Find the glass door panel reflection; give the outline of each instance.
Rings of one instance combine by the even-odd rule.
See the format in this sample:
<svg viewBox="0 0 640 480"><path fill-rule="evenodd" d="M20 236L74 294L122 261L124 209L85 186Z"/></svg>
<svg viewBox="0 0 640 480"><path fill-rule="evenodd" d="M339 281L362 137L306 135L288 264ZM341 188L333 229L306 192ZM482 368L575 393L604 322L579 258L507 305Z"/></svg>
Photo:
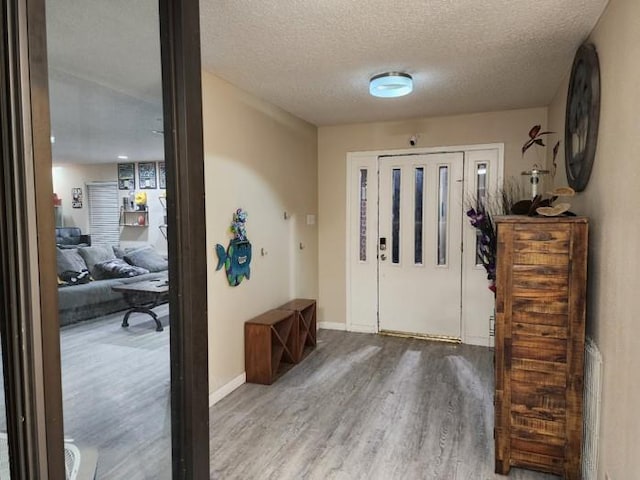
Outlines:
<svg viewBox="0 0 640 480"><path fill-rule="evenodd" d="M171 479L170 330L169 322L167 242L160 227L166 223L162 199L165 195L163 120L158 1L148 0L127 3L127 8L116 8L112 2L96 0L80 2L46 0L53 165L53 184L60 220L56 235L59 283L58 288L62 369L65 443L71 453L76 452L82 478L91 478L92 468L97 479ZM123 293L122 285L133 287ZM71 462L68 471L78 466ZM157 326L154 315L163 328Z"/></svg>

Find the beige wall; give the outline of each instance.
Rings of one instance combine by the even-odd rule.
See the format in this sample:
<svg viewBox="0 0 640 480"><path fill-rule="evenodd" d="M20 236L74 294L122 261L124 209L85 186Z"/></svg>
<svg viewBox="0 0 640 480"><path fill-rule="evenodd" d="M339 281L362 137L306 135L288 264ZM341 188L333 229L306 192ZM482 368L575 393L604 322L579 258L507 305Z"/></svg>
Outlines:
<svg viewBox="0 0 640 480"><path fill-rule="evenodd" d="M80 227L83 233L90 233L88 200L86 184L92 182L117 181L117 163L84 165L59 163L53 169L53 184L54 190L62 200L62 206L64 226L73 226ZM129 227L122 227L120 235L120 245L124 247L131 247L144 244L151 244L160 252L167 252L167 241L157 227L164 222L164 210L158 198L163 190L157 189L146 189L149 214L149 224L147 228ZM72 208L71 195L72 188L82 187L83 197L83 206L79 209ZM129 192L123 190L119 192L120 198L127 196Z"/></svg>
<svg viewBox="0 0 640 480"><path fill-rule="evenodd" d="M62 201L63 222L64 226L81 228L83 233L89 233L89 212L87 198L86 184L91 182L110 181L115 181L117 177L115 164L97 165L59 164L53 167L53 190ZM83 204L82 208L76 209L72 208L72 188L82 188L83 196Z"/></svg>
<svg viewBox="0 0 640 480"><path fill-rule="evenodd" d="M306 225L306 215L317 215L317 128L248 94L208 73L203 73L203 99L206 197L209 329L210 335L210 391L214 391L244 373L243 322L294 297L317 298L317 225ZM215 271L217 260L214 247L217 242L226 247L231 236L228 232L233 212L240 207L248 211L247 234L254 247L250 278L237 287L229 287L223 271ZM290 217L284 220L285 210Z"/></svg>
<svg viewBox="0 0 640 480"><path fill-rule="evenodd" d="M587 330L600 348L604 361L604 381L601 424L601 437L598 479L604 479L607 472L612 480L638 479L640 468L638 440L640 436L640 418L637 413L640 402L640 341L638 321L640 302L637 290L640 271L639 241L640 237L640 198L638 194L640 182L640 131L638 127L640 104L640 3L636 0L612 0L590 39L596 46L599 55L601 71L601 110L597 152L590 180L585 190L573 198L574 211L590 217L589 293ZM568 79L566 79L549 109L550 128L564 132L564 117ZM564 182L564 156L560 155L558 184Z"/></svg>
<svg viewBox="0 0 640 480"><path fill-rule="evenodd" d="M321 226L319 232L319 321L344 323L346 319L345 279L346 197L346 156L348 152L409 148L408 138L415 133L419 135L418 147L450 146L493 143L505 143L505 177L518 176L522 170L530 168L534 162L544 163L544 155L539 160L532 150L523 158L521 148L531 127L536 124L545 125L547 121L547 108L528 109L409 120L405 121L320 127L318 133L319 216Z"/></svg>

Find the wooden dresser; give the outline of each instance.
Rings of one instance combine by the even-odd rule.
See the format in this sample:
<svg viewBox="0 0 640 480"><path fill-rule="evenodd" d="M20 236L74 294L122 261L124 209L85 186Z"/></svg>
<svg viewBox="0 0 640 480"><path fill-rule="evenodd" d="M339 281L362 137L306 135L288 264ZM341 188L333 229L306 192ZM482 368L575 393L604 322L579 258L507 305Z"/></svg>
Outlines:
<svg viewBox="0 0 640 480"><path fill-rule="evenodd" d="M498 233L495 362L495 449L497 473L508 474L511 466L535 469L560 475L567 479L581 479L582 410L588 221L581 217L563 217L545 218L517 216L496 217Z"/></svg>

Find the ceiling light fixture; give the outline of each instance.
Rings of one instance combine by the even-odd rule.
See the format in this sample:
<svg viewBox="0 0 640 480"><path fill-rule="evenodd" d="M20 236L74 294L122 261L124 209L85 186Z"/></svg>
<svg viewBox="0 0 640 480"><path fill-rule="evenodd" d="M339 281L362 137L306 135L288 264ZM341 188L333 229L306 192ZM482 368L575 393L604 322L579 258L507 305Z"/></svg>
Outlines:
<svg viewBox="0 0 640 480"><path fill-rule="evenodd" d="M129 157L126 155L118 155L117 158L121 160L128 160Z"/></svg>
<svg viewBox="0 0 640 480"><path fill-rule="evenodd" d="M369 91L372 96L384 98L393 98L407 95L413 91L413 80L410 74L398 72L387 72L373 76L370 80L370 86Z"/></svg>

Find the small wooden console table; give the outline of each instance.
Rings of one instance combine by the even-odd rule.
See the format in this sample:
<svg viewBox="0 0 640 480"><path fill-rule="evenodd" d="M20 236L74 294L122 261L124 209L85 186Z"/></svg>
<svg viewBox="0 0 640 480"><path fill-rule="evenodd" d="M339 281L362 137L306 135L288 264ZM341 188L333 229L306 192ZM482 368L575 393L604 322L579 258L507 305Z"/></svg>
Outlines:
<svg viewBox="0 0 640 480"><path fill-rule="evenodd" d="M264 313L250 320L245 323L245 363L247 382L270 385L279 377L309 354L316 345L316 301L311 299L295 299L275 309Z"/></svg>
<svg viewBox="0 0 640 480"><path fill-rule="evenodd" d="M286 365L295 363L295 350L296 336L294 331L296 326L296 313L288 310L271 310L250 320L245 323L245 363L247 382L269 385L288 369Z"/></svg>
<svg viewBox="0 0 640 480"><path fill-rule="evenodd" d="M316 345L317 328L316 319L316 301L312 299L295 299L277 308L284 310L294 311L296 315L297 327L297 342L295 342L295 350L294 354L296 363L298 363L312 351Z"/></svg>

